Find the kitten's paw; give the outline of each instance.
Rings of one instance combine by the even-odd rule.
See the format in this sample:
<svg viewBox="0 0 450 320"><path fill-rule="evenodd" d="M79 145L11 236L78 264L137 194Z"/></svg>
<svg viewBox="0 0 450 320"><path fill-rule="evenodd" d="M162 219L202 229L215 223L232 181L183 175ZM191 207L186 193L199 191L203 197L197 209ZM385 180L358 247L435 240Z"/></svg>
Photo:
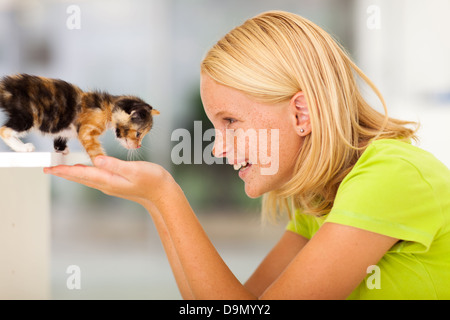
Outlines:
<svg viewBox="0 0 450 320"><path fill-rule="evenodd" d="M17 147L15 151L20 152L33 152L35 150L35 146L31 143L27 143Z"/></svg>
<svg viewBox="0 0 450 320"><path fill-rule="evenodd" d="M92 164L94 164L94 159L98 156L103 156L107 155L103 152L92 152L88 153L88 154L91 160Z"/></svg>
<svg viewBox="0 0 450 320"><path fill-rule="evenodd" d="M56 150L55 148L55 152L58 153L60 153L64 155L68 155L70 152L69 148L67 147L63 150Z"/></svg>

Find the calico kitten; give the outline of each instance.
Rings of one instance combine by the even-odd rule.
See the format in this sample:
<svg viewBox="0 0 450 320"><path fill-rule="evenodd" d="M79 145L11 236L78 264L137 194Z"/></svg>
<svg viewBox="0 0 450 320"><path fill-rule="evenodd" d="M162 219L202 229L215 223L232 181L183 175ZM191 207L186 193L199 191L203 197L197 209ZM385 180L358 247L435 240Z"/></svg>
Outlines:
<svg viewBox="0 0 450 320"><path fill-rule="evenodd" d="M130 96L116 96L97 91L85 92L78 87L67 82L57 79L52 79L24 74L5 76L0 82L0 108L7 114L7 121L0 129L0 137L12 150L20 152L29 152L34 151L34 146L29 143L25 144L18 138L34 127L43 133L54 136L54 151L65 154L69 152L67 145L68 138L77 137L92 160L97 156L105 154L99 141L98 137L109 127L113 128L120 143L127 149L140 148L143 137L151 130L153 123L153 116L160 113L138 97Z"/></svg>

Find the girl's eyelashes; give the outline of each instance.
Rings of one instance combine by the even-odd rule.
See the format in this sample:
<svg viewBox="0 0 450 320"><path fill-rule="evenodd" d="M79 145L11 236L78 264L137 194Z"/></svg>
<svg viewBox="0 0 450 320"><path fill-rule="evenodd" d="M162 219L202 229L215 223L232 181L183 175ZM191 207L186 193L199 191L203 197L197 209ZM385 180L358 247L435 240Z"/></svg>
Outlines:
<svg viewBox="0 0 450 320"><path fill-rule="evenodd" d="M230 118L224 118L225 121L229 123L227 124L231 124L237 121L236 119Z"/></svg>

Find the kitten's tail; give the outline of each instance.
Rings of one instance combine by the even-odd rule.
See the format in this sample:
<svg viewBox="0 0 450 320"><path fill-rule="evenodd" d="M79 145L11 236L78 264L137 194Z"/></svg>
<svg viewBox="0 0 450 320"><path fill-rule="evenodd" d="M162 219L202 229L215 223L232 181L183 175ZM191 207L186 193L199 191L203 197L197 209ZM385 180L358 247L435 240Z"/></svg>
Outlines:
<svg viewBox="0 0 450 320"><path fill-rule="evenodd" d="M0 81L0 108L3 108L3 102L5 98L4 96L6 93L6 91L4 85L4 78L6 77L3 77Z"/></svg>
<svg viewBox="0 0 450 320"><path fill-rule="evenodd" d="M13 78L10 76L3 76L0 80L0 107L1 109L5 109L5 106L6 104L10 99L13 95L7 88L5 83L11 80Z"/></svg>

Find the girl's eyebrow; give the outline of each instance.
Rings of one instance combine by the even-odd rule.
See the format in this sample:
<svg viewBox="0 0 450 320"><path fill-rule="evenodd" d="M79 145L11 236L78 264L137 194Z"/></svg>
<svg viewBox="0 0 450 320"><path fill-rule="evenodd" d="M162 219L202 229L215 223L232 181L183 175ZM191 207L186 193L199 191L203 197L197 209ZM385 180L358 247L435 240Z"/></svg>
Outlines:
<svg viewBox="0 0 450 320"><path fill-rule="evenodd" d="M229 115L229 112L227 111L220 111L214 115L216 116L214 117L221 117L227 114Z"/></svg>

